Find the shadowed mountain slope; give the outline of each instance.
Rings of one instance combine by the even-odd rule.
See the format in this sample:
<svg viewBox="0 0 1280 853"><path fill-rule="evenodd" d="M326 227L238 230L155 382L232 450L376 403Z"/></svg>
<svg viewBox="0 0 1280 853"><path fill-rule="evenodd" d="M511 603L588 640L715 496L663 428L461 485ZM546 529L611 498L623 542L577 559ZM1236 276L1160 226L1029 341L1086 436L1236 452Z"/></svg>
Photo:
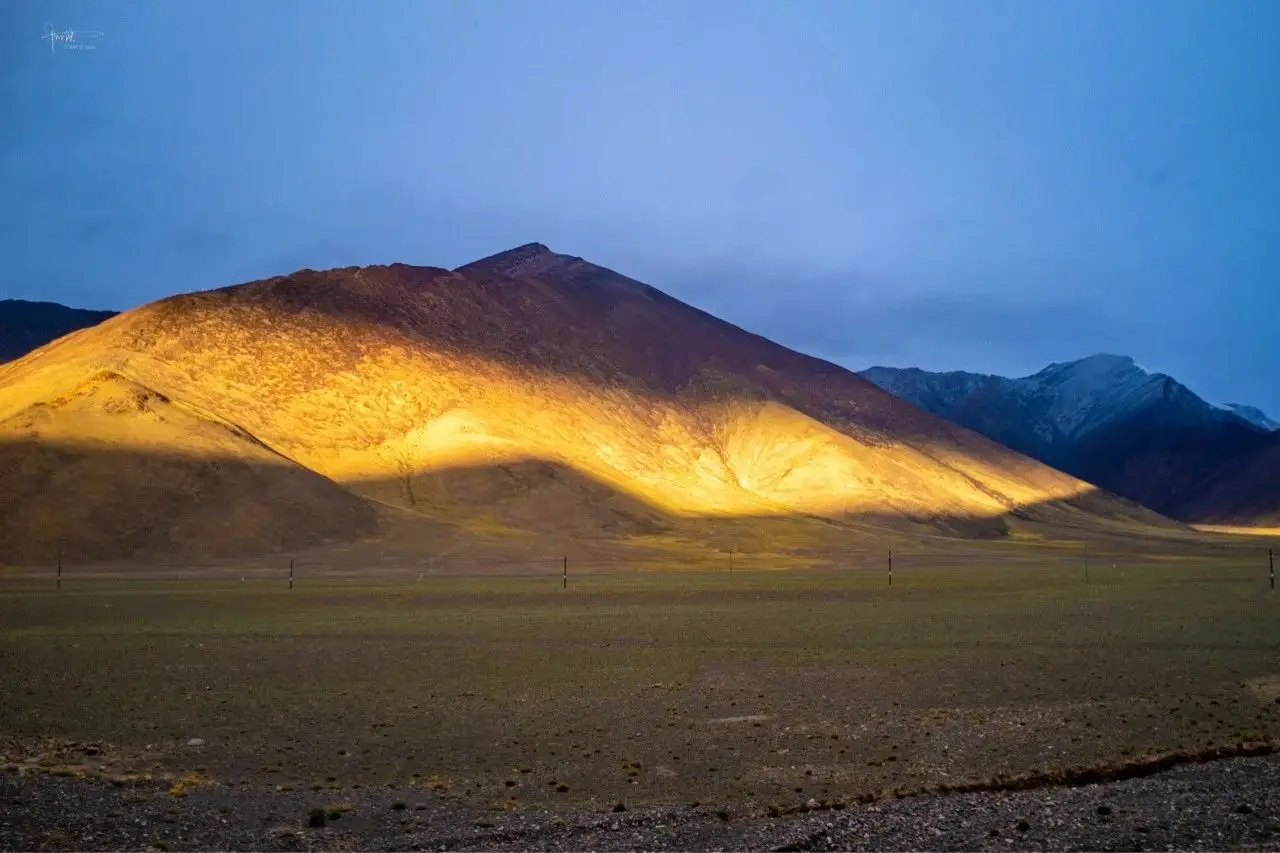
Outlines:
<svg viewBox="0 0 1280 853"><path fill-rule="evenodd" d="M193 512L272 513L275 490L286 490L298 512L261 525L233 526L219 534L222 551L252 553L290 541L359 538L374 524L369 504L466 527L620 537L660 535L698 518L813 518L825 525L874 518L876 526L934 525L951 534L990 530L984 519L1104 526L1169 522L897 399L847 370L773 344L611 270L531 244L452 270L402 265L313 271L160 300L59 341L0 369L0 446L8 445L11 475L0 481L0 499L24 506L46 541L67 536L56 508L83 502L77 513L105 501L153 521L149 541L168 541ZM33 456L51 448L153 452L205 472L210 459L242 463L207 489L177 475L151 489L126 488L109 465L63 471L59 490ZM139 549L119 519L98 523L96 553L107 555L114 523L119 555ZM19 523L0 515L0 544L20 555L33 521ZM160 515L151 508L170 493L206 496ZM116 402L121 388L150 402L137 405Z"/></svg>
<svg viewBox="0 0 1280 853"><path fill-rule="evenodd" d="M116 312L89 310L72 308L55 303L18 300L0 300L0 363L15 359L49 342L79 329L94 325L112 316Z"/></svg>
<svg viewBox="0 0 1280 853"><path fill-rule="evenodd" d="M1276 421L1268 416L1256 407L1237 403L1227 403L1224 408L1245 421L1263 430L1270 431L1280 431L1280 421Z"/></svg>
<svg viewBox="0 0 1280 853"><path fill-rule="evenodd" d="M1075 362L1051 365L1033 376L1018 378L961 373L932 373L916 369L872 368L860 374L932 413L979 432L1007 446L1172 517L1192 522L1266 526L1280 517L1280 433L1269 430L1267 416L1247 406L1213 406L1167 375L1150 373L1124 356L1097 355Z"/></svg>
<svg viewBox="0 0 1280 853"><path fill-rule="evenodd" d="M1268 441L1254 449L1241 453L1217 467L1197 485L1193 493L1187 497L1178 510L1181 515L1204 523L1273 529L1280 528L1280 433L1273 433Z"/></svg>

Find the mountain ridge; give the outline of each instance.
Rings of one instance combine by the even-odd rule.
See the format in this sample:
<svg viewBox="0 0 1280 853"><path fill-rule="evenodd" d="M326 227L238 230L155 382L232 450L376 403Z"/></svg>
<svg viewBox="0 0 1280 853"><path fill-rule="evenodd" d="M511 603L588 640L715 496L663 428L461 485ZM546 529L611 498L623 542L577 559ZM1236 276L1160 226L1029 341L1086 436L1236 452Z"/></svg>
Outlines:
<svg viewBox="0 0 1280 853"><path fill-rule="evenodd" d="M1251 496L1242 494L1247 458L1264 459L1277 435L1232 410L1210 404L1170 376L1147 371L1129 357L1099 354L1072 362L1056 363L1023 378L953 372L933 373L913 368L899 369L876 366L860 372L865 378L931 412L978 431L1007 446L1183 521L1224 523L1269 522L1280 515L1280 493L1269 488ZM1203 493L1218 494L1217 500L1205 500Z"/></svg>
<svg viewBox="0 0 1280 853"><path fill-rule="evenodd" d="M1280 430L1280 422L1271 418L1257 407L1251 405L1235 403L1225 403L1222 407L1257 427L1270 431Z"/></svg>
<svg viewBox="0 0 1280 853"><path fill-rule="evenodd" d="M55 302L12 299L0 299L0 364L20 357L50 342L82 328L90 327L115 315L114 311L73 308Z"/></svg>

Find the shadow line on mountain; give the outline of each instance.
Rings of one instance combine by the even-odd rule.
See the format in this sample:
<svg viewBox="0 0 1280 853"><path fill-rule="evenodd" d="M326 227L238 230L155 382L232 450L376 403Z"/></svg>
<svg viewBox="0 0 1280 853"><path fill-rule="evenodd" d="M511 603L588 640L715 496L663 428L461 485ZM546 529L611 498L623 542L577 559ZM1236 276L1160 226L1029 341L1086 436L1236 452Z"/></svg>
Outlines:
<svg viewBox="0 0 1280 853"><path fill-rule="evenodd" d="M753 496L761 508L755 511L716 510L690 511L668 506L615 482L611 482L563 461L527 455L496 462L453 463L389 478L370 478L350 482L350 487L379 501L416 511L447 512L460 507L502 509L508 516L562 528L567 508L585 523L579 529L584 533L643 535L672 531L680 524L701 521L765 522L771 519L794 519L855 534L866 529L915 532L932 531L935 535L974 540L1005 538L1010 532L1009 521L1059 526L1064 530L1105 533L1118 526L1128 533L1136 529L1185 536L1187 529L1136 504L1091 488L1070 497L1031 502L992 512L968 512L843 509L835 504L788 507L762 496Z"/></svg>
<svg viewBox="0 0 1280 853"><path fill-rule="evenodd" d="M623 391L644 399L698 406L724 398L753 402L774 399L868 443L881 443L886 439L913 445L975 435L892 395L841 366L790 349L684 303L652 287L603 268L593 268L596 280L567 282L538 278L511 278L498 272L458 271L394 264L317 272L306 268L286 276L168 298L155 304L160 329L178 334L193 327L187 309L209 313L211 329L256 328L259 341L277 338L288 330L271 325L278 320L288 320L310 340L323 332L326 370L356 364L370 353L371 342L399 346L422 355L442 353L493 365L513 374L581 382L601 392ZM982 439L964 442L969 453L1007 455L1007 449ZM145 334L134 343L147 352Z"/></svg>
<svg viewBox="0 0 1280 853"><path fill-rule="evenodd" d="M1192 533L1174 525L1142 528L1143 514L1108 518L1088 514L1099 511L1092 494L1037 503L986 516L939 513L911 518L895 512L820 513L782 510L775 514L695 514L675 512L560 462L532 458L493 465L454 466L412 476L413 506L403 478L370 479L342 485L280 457L272 461L100 447L26 439L0 441L0 565L49 564L57 554L80 563L120 561L228 560L318 548L354 546L363 554L418 561L450 553L456 559L561 549L561 542L602 555L650 551L657 562L699 559L731 550L803 557L808 563L822 563L835 554L863 550L879 553L886 544L960 552L969 544L994 541L1035 546L1026 534L1054 541L1122 541L1150 535L1151 548L1198 548L1226 538Z"/></svg>

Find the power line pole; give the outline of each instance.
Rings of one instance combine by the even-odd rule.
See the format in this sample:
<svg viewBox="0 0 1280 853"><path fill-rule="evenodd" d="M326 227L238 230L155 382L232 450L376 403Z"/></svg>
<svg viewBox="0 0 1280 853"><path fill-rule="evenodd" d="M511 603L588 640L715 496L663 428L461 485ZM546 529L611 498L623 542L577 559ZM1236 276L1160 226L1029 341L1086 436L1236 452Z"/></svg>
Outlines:
<svg viewBox="0 0 1280 853"><path fill-rule="evenodd" d="M562 589L567 589L567 556L564 556L563 561Z"/></svg>
<svg viewBox="0 0 1280 853"><path fill-rule="evenodd" d="M888 550L888 585L892 587L893 579L893 558L891 546Z"/></svg>
<svg viewBox="0 0 1280 853"><path fill-rule="evenodd" d="M57 547L57 573L56 588L60 591L62 584L62 556L61 547L60 543Z"/></svg>
<svg viewBox="0 0 1280 853"><path fill-rule="evenodd" d="M1273 549L1268 548L1269 576L1270 587L1273 591L1275 588L1275 573Z"/></svg>
<svg viewBox="0 0 1280 853"><path fill-rule="evenodd" d="M294 585L294 560L291 558L289 562L289 589L293 591Z"/></svg>

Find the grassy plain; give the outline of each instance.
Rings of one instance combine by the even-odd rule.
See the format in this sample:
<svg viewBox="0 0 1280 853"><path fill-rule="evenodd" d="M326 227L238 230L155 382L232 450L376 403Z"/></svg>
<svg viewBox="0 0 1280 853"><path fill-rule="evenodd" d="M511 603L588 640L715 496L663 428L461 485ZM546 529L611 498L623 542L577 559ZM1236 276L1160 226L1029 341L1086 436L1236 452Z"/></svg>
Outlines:
<svg viewBox="0 0 1280 853"><path fill-rule="evenodd" d="M301 579L291 592L283 580L73 579L57 591L49 578L0 580L1 763L110 775L147 773L215 779L232 785L311 788L335 803L354 786L426 787L443 796L498 809L530 804L791 803L946 784L1280 738L1280 593L1268 589L1264 563L1235 557L1092 564L1087 584L1080 560L1006 566L982 562L898 568L891 587L880 569L601 574L571 577L567 591L558 576L373 580Z"/></svg>

